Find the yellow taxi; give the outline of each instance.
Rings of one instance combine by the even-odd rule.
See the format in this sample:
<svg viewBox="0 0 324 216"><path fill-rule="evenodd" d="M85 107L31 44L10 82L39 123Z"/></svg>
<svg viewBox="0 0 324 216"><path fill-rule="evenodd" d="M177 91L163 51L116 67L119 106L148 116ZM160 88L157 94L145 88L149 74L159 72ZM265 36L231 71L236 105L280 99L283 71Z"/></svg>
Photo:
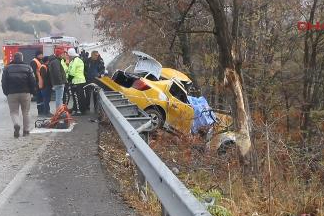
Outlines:
<svg viewBox="0 0 324 216"><path fill-rule="evenodd" d="M136 51L132 52L139 58L133 72L127 72L122 70L118 70L110 77L106 76L98 79L108 89L122 93L130 101L135 104L141 109L147 112L151 116L153 128L159 128L165 126L174 129L183 133L190 133L194 118L194 110L188 100L188 94L187 89L191 86L192 82L188 76L181 72L170 68L162 68L161 64L147 54Z"/></svg>
<svg viewBox="0 0 324 216"><path fill-rule="evenodd" d="M194 115L194 111L187 99L187 93L184 87L178 79L167 79L158 81L154 81L141 77L139 77L131 73L126 73L122 71L116 71L112 78L108 77L103 77L98 80L110 89L121 93L133 103L137 105L141 109L147 112L151 116L153 127L158 128L165 125L185 133L189 133L190 131Z"/></svg>

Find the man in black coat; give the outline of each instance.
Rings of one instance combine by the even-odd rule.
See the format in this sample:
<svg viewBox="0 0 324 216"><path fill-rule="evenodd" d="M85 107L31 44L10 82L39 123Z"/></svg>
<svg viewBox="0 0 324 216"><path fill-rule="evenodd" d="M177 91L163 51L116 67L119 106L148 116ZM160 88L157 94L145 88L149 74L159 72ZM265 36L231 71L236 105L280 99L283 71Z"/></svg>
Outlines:
<svg viewBox="0 0 324 216"><path fill-rule="evenodd" d="M18 139L20 130L19 119L19 108L21 107L23 118L23 136L29 135L30 125L30 118L29 114L31 98L31 95L36 93L36 80L34 75L33 70L29 65L23 62L23 54L19 52L14 54L14 60L6 67L4 69L2 76L2 86L3 92L7 97L10 113L14 126L14 137Z"/></svg>
<svg viewBox="0 0 324 216"><path fill-rule="evenodd" d="M103 76L105 72L105 67L103 59L100 56L99 52L97 51L92 51L91 56L91 57L86 60L85 65L85 75L87 84L92 83L96 83L96 78L99 78ZM90 109L90 103L92 90L91 87L87 87L86 90L86 106L89 111ZM97 102L95 96L93 96L94 102L95 107Z"/></svg>
<svg viewBox="0 0 324 216"><path fill-rule="evenodd" d="M48 65L50 80L51 83L55 92L56 100L56 108L57 108L63 104L63 102L64 88L67 81L66 78L66 74L64 69L61 63L62 57L64 54L64 50L62 49L58 49L55 51L55 55L50 56L49 59L49 65Z"/></svg>

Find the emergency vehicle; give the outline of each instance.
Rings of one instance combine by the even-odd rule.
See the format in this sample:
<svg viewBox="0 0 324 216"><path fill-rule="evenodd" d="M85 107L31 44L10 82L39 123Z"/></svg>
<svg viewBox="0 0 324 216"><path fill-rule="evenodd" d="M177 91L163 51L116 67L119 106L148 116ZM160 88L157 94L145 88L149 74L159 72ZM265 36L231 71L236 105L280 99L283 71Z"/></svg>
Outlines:
<svg viewBox="0 0 324 216"><path fill-rule="evenodd" d="M74 48L78 49L79 43L77 39L73 37L61 36L54 36L50 37L46 37L29 41L24 41L4 40L4 44L2 48L3 54L3 61L4 65L9 64L13 59L14 54L17 52L21 52L24 57L24 62L29 63L35 56L36 51L39 50L43 51L44 56L48 56L53 55L56 49L64 49L66 52L70 48L74 47Z"/></svg>

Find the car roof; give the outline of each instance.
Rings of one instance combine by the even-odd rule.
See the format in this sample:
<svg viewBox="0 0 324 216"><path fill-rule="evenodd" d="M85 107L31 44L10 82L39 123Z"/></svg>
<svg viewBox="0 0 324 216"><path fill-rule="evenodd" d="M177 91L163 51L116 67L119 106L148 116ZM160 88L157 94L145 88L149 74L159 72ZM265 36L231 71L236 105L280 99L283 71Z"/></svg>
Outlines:
<svg viewBox="0 0 324 216"><path fill-rule="evenodd" d="M192 82L188 76L182 72L176 70L171 68L162 68L162 72L161 75L163 78L170 79L175 78L181 81L190 82Z"/></svg>

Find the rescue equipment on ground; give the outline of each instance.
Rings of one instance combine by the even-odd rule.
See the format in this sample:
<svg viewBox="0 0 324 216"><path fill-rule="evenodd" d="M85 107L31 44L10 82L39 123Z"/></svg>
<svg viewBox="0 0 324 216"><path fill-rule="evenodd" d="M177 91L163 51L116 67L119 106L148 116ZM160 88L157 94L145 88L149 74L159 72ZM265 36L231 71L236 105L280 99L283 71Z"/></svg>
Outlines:
<svg viewBox="0 0 324 216"><path fill-rule="evenodd" d="M43 128L62 129L68 129L73 121L73 119L70 114L68 108L65 104L63 104L57 109L55 114L54 115L54 116L49 119L40 119L35 122L35 128Z"/></svg>

